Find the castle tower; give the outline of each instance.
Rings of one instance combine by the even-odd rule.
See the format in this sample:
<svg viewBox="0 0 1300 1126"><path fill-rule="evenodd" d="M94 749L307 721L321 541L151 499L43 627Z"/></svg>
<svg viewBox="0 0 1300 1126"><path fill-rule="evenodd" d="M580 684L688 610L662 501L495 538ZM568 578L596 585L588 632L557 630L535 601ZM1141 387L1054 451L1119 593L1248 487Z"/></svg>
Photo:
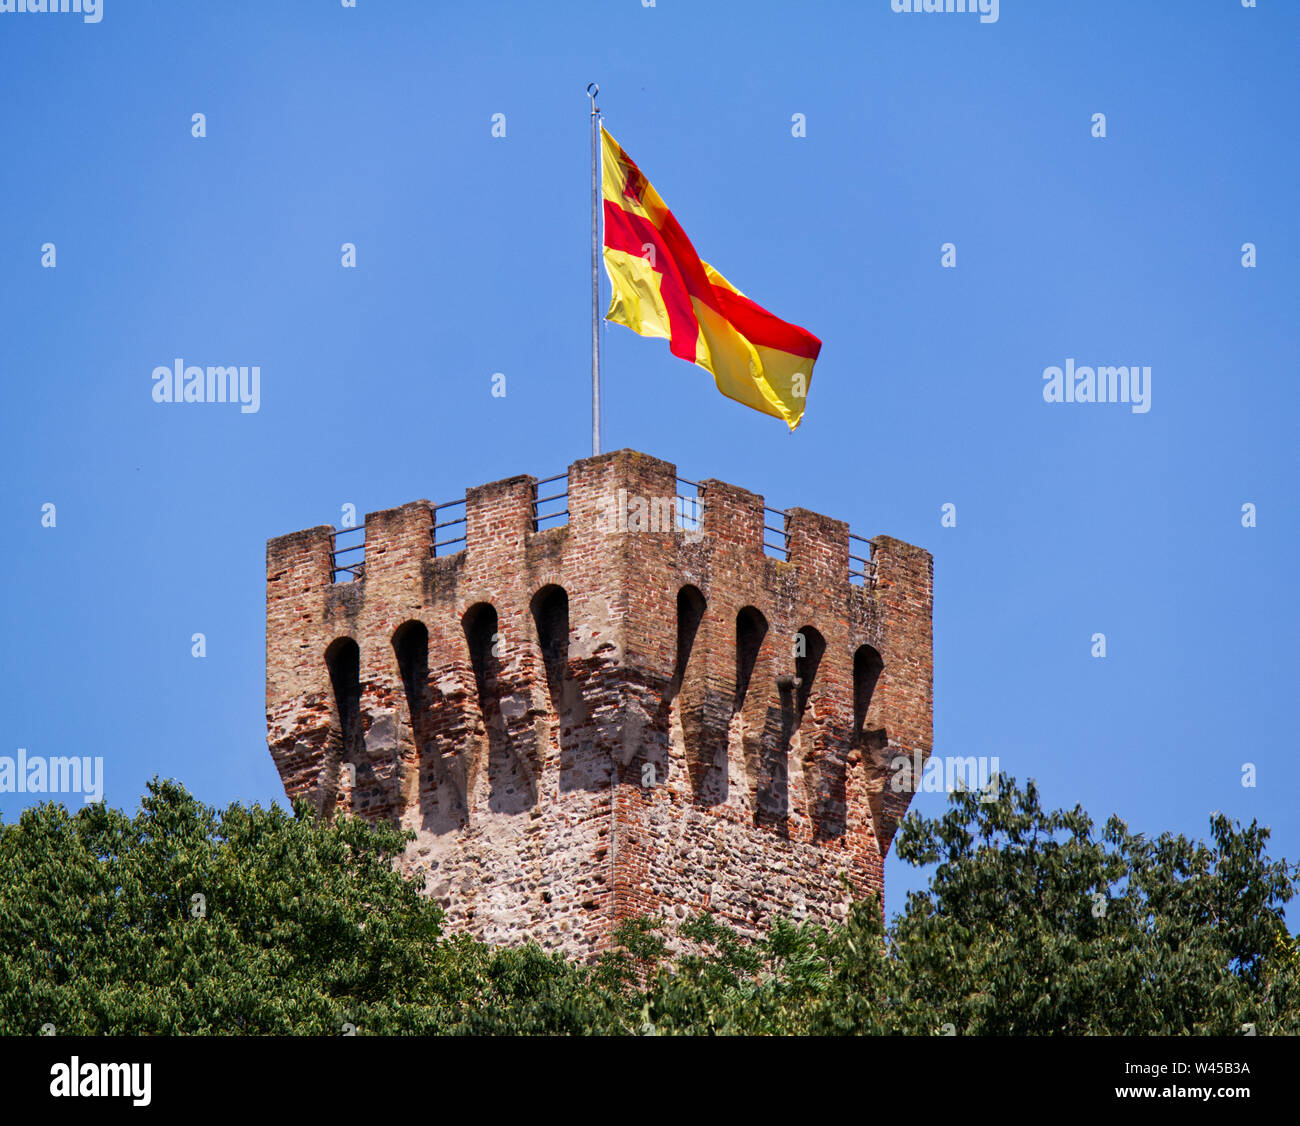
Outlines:
<svg viewBox="0 0 1300 1126"><path fill-rule="evenodd" d="M673 465L628 449L575 462L560 479L514 477L472 489L454 505L418 501L366 516L363 541L323 526L272 539L267 550L267 706L269 746L289 797L415 829L405 861L446 909L448 926L503 944L527 939L587 957L607 945L616 921L642 913L676 918L708 908L746 934L766 927L774 911L827 923L845 914L844 875L860 898L883 889L883 857L911 796L890 786L893 756L929 755L932 739L932 561L928 552L884 536L858 541L844 523L803 509L765 510L762 497L721 481L683 482Z"/></svg>

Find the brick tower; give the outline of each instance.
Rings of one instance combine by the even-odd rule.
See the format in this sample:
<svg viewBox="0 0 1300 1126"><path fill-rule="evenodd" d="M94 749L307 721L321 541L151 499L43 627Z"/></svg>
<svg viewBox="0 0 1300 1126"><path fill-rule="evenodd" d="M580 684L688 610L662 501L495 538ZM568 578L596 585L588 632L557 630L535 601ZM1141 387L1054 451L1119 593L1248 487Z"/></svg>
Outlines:
<svg viewBox="0 0 1300 1126"><path fill-rule="evenodd" d="M448 925L493 942L536 941L586 957L605 947L617 920L640 913L677 918L706 908L747 934L765 927L774 911L825 923L845 914L844 875L860 897L883 888L883 858L911 795L888 786L893 755L929 755L932 737L932 561L928 552L884 536L857 540L844 523L803 509L767 510L760 496L721 481L682 482L669 462L625 449L580 461L547 483L522 475L472 489L455 505L418 501L366 516L363 542L323 526L272 539L267 550L267 711L270 749L289 798L308 797L318 808L392 820L417 832L404 861L446 909Z"/></svg>

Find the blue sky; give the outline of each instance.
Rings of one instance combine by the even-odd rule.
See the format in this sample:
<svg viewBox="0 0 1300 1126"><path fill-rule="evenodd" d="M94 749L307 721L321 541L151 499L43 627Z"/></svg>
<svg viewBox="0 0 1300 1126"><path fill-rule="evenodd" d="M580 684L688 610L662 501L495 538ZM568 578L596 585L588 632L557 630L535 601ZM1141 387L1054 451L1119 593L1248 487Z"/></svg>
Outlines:
<svg viewBox="0 0 1300 1126"><path fill-rule="evenodd" d="M995 24L960 14L895 14L888 3L517 3L105 1L103 19L0 12L0 371L3 375L3 698L9 731L0 755L104 755L107 801L133 810L151 775L174 775L206 802L283 800L264 728L264 546L270 536L425 497L440 501L514 472L550 476L589 452L588 81L599 81L605 122L667 201L703 256L752 298L824 340L799 432L720 397L707 374L618 326L605 327L605 441L673 460L686 478L714 477L931 549L935 555L936 753L993 756L1014 776L1038 778L1047 803L1122 815L1135 830L1206 835L1211 810L1273 826L1273 853L1300 860L1295 726L1296 537L1296 58L1300 4L1003 1ZM174 361L261 366L261 409L153 403L151 372ZM1152 409L1043 402L1043 370L1066 362L1151 366ZM891 857L886 880L892 909L924 879ZM0 793L0 812L11 821L29 797ZM936 814L943 795L920 794L912 808ZM357 269L340 268L342 243L357 245ZM190 657L192 633L207 635L207 658ZM1257 244L1257 268L1241 267L1243 242ZM940 267L943 243L956 244L957 268ZM507 374L507 397L491 397L493 372ZM191 137L193 113L206 114L206 138ZM1092 137L1092 114L1106 113L1106 138Z"/></svg>

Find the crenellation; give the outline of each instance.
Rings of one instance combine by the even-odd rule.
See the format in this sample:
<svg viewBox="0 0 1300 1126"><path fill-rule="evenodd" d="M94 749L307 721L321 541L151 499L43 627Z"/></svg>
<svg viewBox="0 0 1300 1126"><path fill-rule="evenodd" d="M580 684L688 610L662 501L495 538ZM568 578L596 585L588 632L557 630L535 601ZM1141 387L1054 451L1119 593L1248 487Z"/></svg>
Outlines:
<svg viewBox="0 0 1300 1126"><path fill-rule="evenodd" d="M719 555L751 561L765 558L763 550L764 506L762 497L740 487L712 479L700 481L699 494L704 500L704 532Z"/></svg>
<svg viewBox="0 0 1300 1126"><path fill-rule="evenodd" d="M797 567L804 599L814 603L823 593L829 597L838 598L843 587L848 584L849 573L848 524L801 508L790 508L785 514L786 562Z"/></svg>

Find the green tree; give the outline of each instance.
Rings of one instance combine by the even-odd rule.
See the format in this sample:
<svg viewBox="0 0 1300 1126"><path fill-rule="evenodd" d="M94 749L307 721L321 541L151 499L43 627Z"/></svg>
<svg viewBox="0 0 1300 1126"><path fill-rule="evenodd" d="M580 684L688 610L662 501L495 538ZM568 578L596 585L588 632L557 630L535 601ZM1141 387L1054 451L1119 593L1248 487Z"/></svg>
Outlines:
<svg viewBox="0 0 1300 1126"><path fill-rule="evenodd" d="M412 834L346 817L325 823L300 805L292 813L235 805L218 814L173 782L153 782L135 817L97 805L71 814L53 803L35 807L0 831L0 1033L31 1034L48 1022L61 1034L295 1033L552 1034L865 1034L1225 1033L1300 1032L1300 947L1286 929L1283 908L1296 891L1297 872L1266 855L1267 829L1211 818L1211 844L1165 834L1151 841L1112 817L1099 835L1083 810L1044 811L1035 786L1002 779L998 801L960 792L937 819L908 816L896 840L901 859L935 868L928 891L913 895L887 929L877 901L853 903L844 922L826 929L781 918L751 941L708 914L689 919L671 935L647 918L623 923L616 947L590 967L528 945L511 950L441 933L441 911L394 864Z"/></svg>
<svg viewBox="0 0 1300 1126"><path fill-rule="evenodd" d="M1300 1032L1300 951L1285 925L1283 907L1296 891L1297 872L1266 855L1267 828L1234 826L1221 814L1211 818L1211 845L1168 834L1149 841L1112 817L1099 836L1083 809L1045 812L1033 782L1022 789L1005 777L995 802L971 791L955 794L940 818L907 817L896 840L899 856L913 865L936 865L929 889L911 896L886 933L877 902L854 903L846 922L827 931L778 920L765 937L749 945L714 920L694 920L682 933L697 949L673 960L644 922L622 935L629 950L610 962L626 996L645 980L641 1025L659 1032L974 1034L1240 1034L1250 1024L1259 1035Z"/></svg>
<svg viewBox="0 0 1300 1126"><path fill-rule="evenodd" d="M299 807L295 814L235 805L218 815L172 782L153 782L135 818L96 804L71 815L54 803L30 809L0 833L0 1032L31 1034L48 1022L61 1034L289 1033L340 1034L348 1024L363 1032L441 1033L494 1028L480 1013L485 1006L518 1031L594 1031L602 1028L603 999L582 989L585 971L535 948L502 952L464 938L441 938L439 909L393 867L408 838L393 828L348 818L325 823Z"/></svg>
<svg viewBox="0 0 1300 1126"><path fill-rule="evenodd" d="M1114 816L1098 836L1083 809L1045 812L1032 781L1023 790L1004 777L999 801L982 802L977 792L954 793L948 809L939 819L906 818L896 842L899 857L913 864L937 864L929 890L911 896L889 934L890 994L899 1031L923 1033L950 1024L964 1034L1238 1034L1248 1022L1261 1034L1300 1031L1300 991L1283 909L1297 887L1296 870L1266 856L1266 828L1233 826L1222 814L1211 817L1212 844L1165 833L1154 840L1132 833Z"/></svg>

